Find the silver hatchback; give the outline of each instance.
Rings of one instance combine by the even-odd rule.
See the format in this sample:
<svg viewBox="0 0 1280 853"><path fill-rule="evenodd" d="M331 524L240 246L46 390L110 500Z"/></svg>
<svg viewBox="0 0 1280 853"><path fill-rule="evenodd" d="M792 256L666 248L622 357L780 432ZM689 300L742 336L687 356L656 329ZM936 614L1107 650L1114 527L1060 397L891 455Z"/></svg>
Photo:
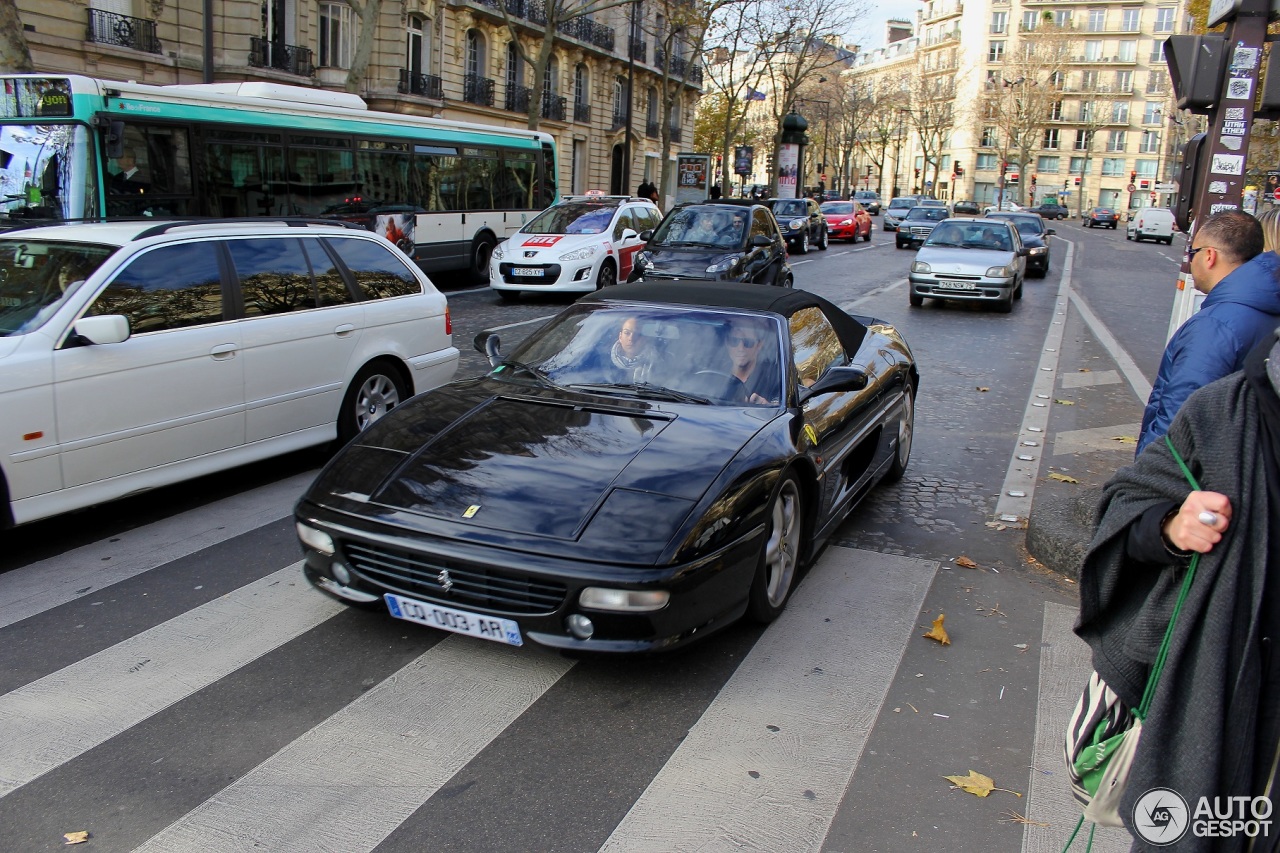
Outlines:
<svg viewBox="0 0 1280 853"><path fill-rule="evenodd" d="M920 307L926 297L938 299L993 302L1002 313L1011 311L1013 301L1021 298L1028 250L1024 247L1016 229L1006 221L986 219L951 218L937 224L912 263L909 276L910 305Z"/></svg>

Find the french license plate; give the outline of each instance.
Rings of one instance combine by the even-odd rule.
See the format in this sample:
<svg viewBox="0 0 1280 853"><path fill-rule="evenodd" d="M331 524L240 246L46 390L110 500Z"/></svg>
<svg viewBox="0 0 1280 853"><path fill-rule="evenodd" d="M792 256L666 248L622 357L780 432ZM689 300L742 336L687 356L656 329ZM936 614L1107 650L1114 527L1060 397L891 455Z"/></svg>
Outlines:
<svg viewBox="0 0 1280 853"><path fill-rule="evenodd" d="M543 277L545 273L545 269L539 268L513 267L510 273L514 276L537 277Z"/></svg>
<svg viewBox="0 0 1280 853"><path fill-rule="evenodd" d="M414 600L387 592L384 597L390 612L393 617L452 632L517 646L524 645L518 623L511 620L476 614L439 605Z"/></svg>
<svg viewBox="0 0 1280 853"><path fill-rule="evenodd" d="M976 283L967 281L940 280L937 286L941 288L956 290L976 290Z"/></svg>

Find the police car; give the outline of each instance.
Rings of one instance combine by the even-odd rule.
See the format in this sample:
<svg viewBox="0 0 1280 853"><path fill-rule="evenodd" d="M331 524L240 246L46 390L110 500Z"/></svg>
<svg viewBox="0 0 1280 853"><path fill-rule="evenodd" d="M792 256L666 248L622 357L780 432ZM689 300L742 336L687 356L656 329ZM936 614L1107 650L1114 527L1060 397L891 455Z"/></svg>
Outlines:
<svg viewBox="0 0 1280 853"><path fill-rule="evenodd" d="M515 300L523 292L573 293L589 292L626 280L631 271L634 257L644 246L639 234L656 228L662 217L656 205L645 199L592 192L585 195L564 197L560 202L540 213L495 249L490 262L490 287L505 300Z"/></svg>

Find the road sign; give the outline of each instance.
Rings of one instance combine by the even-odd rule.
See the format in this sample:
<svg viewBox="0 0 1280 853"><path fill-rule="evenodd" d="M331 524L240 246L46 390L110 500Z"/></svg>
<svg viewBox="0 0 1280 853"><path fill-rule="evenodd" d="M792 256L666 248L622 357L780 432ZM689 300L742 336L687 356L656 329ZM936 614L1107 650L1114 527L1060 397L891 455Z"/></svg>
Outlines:
<svg viewBox="0 0 1280 853"><path fill-rule="evenodd" d="M1137 189L1136 185L1131 183L1127 187L1127 192L1131 193L1135 192Z"/></svg>
<svg viewBox="0 0 1280 853"><path fill-rule="evenodd" d="M1155 191L1163 193L1171 193L1177 191L1177 184L1170 182L1165 183L1157 183L1155 186Z"/></svg>
<svg viewBox="0 0 1280 853"><path fill-rule="evenodd" d="M926 188L932 188L933 186L933 181L931 180L927 180L926 183Z"/></svg>
<svg viewBox="0 0 1280 853"><path fill-rule="evenodd" d="M1280 201L1280 189L1278 189L1273 192L1273 196L1276 201Z"/></svg>
<svg viewBox="0 0 1280 853"><path fill-rule="evenodd" d="M1154 203L1158 201L1158 193L1154 191L1150 193L1150 200Z"/></svg>

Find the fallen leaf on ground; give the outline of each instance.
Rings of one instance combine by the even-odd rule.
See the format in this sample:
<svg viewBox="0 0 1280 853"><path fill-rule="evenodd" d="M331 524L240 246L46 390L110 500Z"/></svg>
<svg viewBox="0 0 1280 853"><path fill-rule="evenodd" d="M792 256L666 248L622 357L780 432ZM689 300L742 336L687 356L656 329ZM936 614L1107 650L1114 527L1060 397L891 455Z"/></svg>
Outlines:
<svg viewBox="0 0 1280 853"><path fill-rule="evenodd" d="M989 521L985 523L985 526L998 530L1003 530L1007 529L1006 525L1000 522Z"/></svg>
<svg viewBox="0 0 1280 853"><path fill-rule="evenodd" d="M967 792L980 797L986 797L993 791L997 790L1012 793L1021 798L1022 794L1012 790L996 787L992 778L970 770L967 776L943 776L957 787Z"/></svg>
<svg viewBox="0 0 1280 853"><path fill-rule="evenodd" d="M1042 827L1048 827L1052 824L1045 822L1033 821L1029 819L1024 815L1012 810L1007 810L1003 813L1008 817L1000 818L998 822L1011 822Z"/></svg>
<svg viewBox="0 0 1280 853"><path fill-rule="evenodd" d="M1071 406L1075 405L1074 401L1059 399L1055 399L1055 403L1060 405Z"/></svg>
<svg viewBox="0 0 1280 853"><path fill-rule="evenodd" d="M954 561L956 565L966 568L976 568L978 567L976 562L966 556L957 556Z"/></svg>
<svg viewBox="0 0 1280 853"><path fill-rule="evenodd" d="M1121 436L1114 436L1111 440L1129 444L1136 444L1137 438L1133 436L1123 435Z"/></svg>
<svg viewBox="0 0 1280 853"><path fill-rule="evenodd" d="M989 387L979 386L977 386L977 391L982 392L987 392L990 390Z"/></svg>
<svg viewBox="0 0 1280 853"><path fill-rule="evenodd" d="M1086 367L1087 368L1082 368L1078 369L1078 372L1084 373L1091 372L1091 369Z"/></svg>
<svg viewBox="0 0 1280 853"><path fill-rule="evenodd" d="M83 843L87 842L89 835L89 831L78 831L74 832L64 833L65 845L69 845Z"/></svg>
<svg viewBox="0 0 1280 853"><path fill-rule="evenodd" d="M1048 475L1048 479L1074 484L1078 484L1079 480L1073 477L1056 472L1052 472Z"/></svg>
<svg viewBox="0 0 1280 853"><path fill-rule="evenodd" d="M924 634L923 637L935 640L944 645L949 645L951 641L943 625L945 618L945 614L940 614L937 618L932 621L932 626L931 630Z"/></svg>

